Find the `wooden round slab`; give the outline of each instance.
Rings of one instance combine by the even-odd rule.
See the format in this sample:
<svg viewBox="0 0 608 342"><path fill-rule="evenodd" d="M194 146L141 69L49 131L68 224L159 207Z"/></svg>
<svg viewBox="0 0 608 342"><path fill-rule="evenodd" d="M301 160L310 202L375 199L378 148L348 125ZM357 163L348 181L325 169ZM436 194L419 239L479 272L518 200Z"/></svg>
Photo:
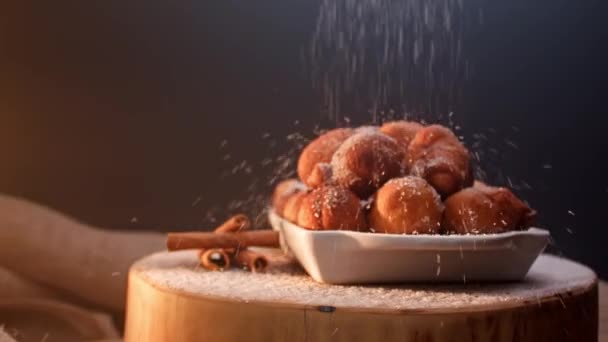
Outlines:
<svg viewBox="0 0 608 342"><path fill-rule="evenodd" d="M125 342L146 341L216 341L220 342L267 341L421 341L429 342L458 341L465 342L496 341L597 341L598 321L597 279L594 273L584 266L561 258L545 255L539 257L524 282L492 284L337 286L316 283L294 264L276 259L274 267L264 274L254 274L240 270L208 272L199 267L195 250L150 255L136 263L130 271Z"/></svg>

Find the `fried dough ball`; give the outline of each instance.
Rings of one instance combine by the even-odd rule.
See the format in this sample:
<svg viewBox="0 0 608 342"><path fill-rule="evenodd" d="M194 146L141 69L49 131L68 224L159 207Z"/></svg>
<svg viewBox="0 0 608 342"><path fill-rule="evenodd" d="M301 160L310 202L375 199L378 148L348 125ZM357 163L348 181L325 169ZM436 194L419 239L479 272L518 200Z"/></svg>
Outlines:
<svg viewBox="0 0 608 342"><path fill-rule="evenodd" d="M271 201L274 211L280 216L284 216L284 209L287 202L289 198L295 194L300 192L305 191L306 187L300 182L296 179L288 179L282 181L276 186L272 196L272 201Z"/></svg>
<svg viewBox="0 0 608 342"><path fill-rule="evenodd" d="M293 223L297 223L299 213L303 198L309 193L306 191L301 191L290 196L287 200L284 207L282 217L289 221Z"/></svg>
<svg viewBox="0 0 608 342"><path fill-rule="evenodd" d="M308 184L311 188L315 188L319 187L324 184L332 183L331 177L332 179L332 168L330 163L317 163L311 172L307 180Z"/></svg>
<svg viewBox="0 0 608 342"><path fill-rule="evenodd" d="M402 176L405 172L404 160L406 155L394 139L376 130L362 130L345 140L334 154L331 163L331 180L337 184L351 190L362 199L368 198L389 179Z"/></svg>
<svg viewBox="0 0 608 342"><path fill-rule="evenodd" d="M349 230L362 231L367 229L367 221L359 199L351 192L347 189L341 187L330 185L323 185L304 196L301 203L297 220L297 224L302 227L313 230Z"/></svg>
<svg viewBox="0 0 608 342"><path fill-rule="evenodd" d="M442 225L446 232L452 234L491 234L529 228L536 216L536 212L515 196L509 189L502 187L492 187L476 181L474 187L464 189L449 197L445 202L445 208Z"/></svg>
<svg viewBox="0 0 608 342"><path fill-rule="evenodd" d="M438 125L431 125L420 130L411 142L408 149L408 163L412 175L418 176L423 178L433 186L443 198L445 198L463 188L471 186L473 182L473 173L471 169L471 162L469 152L453 133L452 131L445 127Z"/></svg>
<svg viewBox="0 0 608 342"><path fill-rule="evenodd" d="M423 178L411 176L389 180L375 195L368 218L370 226L375 232L397 234L439 234L443 208L440 197L433 187L428 184Z"/></svg>
<svg viewBox="0 0 608 342"><path fill-rule="evenodd" d="M421 124L416 122L408 121L391 121L393 122L388 122L381 126L380 131L396 140L406 153L408 149L411 142L419 131L425 127Z"/></svg>
<svg viewBox="0 0 608 342"><path fill-rule="evenodd" d="M308 144L303 150L299 157L297 169L300 180L310 187L314 188L322 184L318 177L309 181L309 178L318 163L328 163L330 162L335 151L339 148L341 144L353 134L354 130L350 128L337 128L329 131L321 135Z"/></svg>

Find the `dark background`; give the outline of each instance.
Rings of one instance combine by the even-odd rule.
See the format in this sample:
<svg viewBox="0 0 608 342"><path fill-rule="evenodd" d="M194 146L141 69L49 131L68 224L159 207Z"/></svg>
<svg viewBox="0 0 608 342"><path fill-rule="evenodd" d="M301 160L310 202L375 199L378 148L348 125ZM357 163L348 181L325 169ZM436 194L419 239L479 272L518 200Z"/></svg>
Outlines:
<svg viewBox="0 0 608 342"><path fill-rule="evenodd" d="M93 224L109 228L165 230L208 227L211 216L224 217L233 201L249 197L252 191L270 191L263 181L248 189L252 179L266 179L271 170L258 165L262 159L287 150L284 136L298 129L310 137L315 124L328 125L319 114L319 100L302 68L300 51L309 41L318 11L318 0L212 0L171 2L147 1L144 6L119 2L48 1L34 5L18 2L0 5L0 191L41 202ZM476 132L491 132L489 143L499 151L486 159L490 181L503 184L511 179L522 196L541 212L540 225L552 230L556 251L594 267L602 275L608 278L607 225L608 184L606 114L608 18L605 1L538 0L532 1L507 0L484 3L484 26L469 33L467 54L476 71L466 85L465 97L455 112L467 138ZM358 123L370 119L367 113L351 114ZM230 172L245 159L248 167Z"/></svg>

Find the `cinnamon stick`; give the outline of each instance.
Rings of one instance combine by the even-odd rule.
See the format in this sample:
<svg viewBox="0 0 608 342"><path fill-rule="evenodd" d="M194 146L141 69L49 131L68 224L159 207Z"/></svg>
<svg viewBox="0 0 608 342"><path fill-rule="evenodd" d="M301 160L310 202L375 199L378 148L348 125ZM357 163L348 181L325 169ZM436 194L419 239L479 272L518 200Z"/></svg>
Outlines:
<svg viewBox="0 0 608 342"><path fill-rule="evenodd" d="M241 266L246 267L253 272L256 273L265 271L265 270L268 265L268 261L265 255L247 249L236 253L235 258L236 263Z"/></svg>
<svg viewBox="0 0 608 342"><path fill-rule="evenodd" d="M207 269L214 271L226 269L230 268L230 259L227 253L222 249L208 249L200 252L199 257L200 265Z"/></svg>
<svg viewBox="0 0 608 342"><path fill-rule="evenodd" d="M250 219L246 216L242 214L239 214L232 217L226 221L221 225L214 230L217 233L222 233L235 232L247 230L251 227L251 223Z"/></svg>
<svg viewBox="0 0 608 342"><path fill-rule="evenodd" d="M279 233L271 230L254 231L231 233L199 232L190 232L168 233L167 242L167 249L170 251L188 249L232 248L242 248L250 246L273 247L279 247Z"/></svg>

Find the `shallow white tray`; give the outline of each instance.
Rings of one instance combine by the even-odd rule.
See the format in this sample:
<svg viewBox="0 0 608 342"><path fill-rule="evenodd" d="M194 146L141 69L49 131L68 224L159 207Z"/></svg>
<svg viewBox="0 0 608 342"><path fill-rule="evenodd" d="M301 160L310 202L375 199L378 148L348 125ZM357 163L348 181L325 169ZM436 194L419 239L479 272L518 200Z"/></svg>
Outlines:
<svg viewBox="0 0 608 342"><path fill-rule="evenodd" d="M548 243L550 235L548 231L535 228L498 234L484 235L400 235L367 233L348 231L313 231L304 229L282 218L270 210L269 219L273 229L280 231L283 247L289 249L312 278L320 282L334 284L354 284L408 282L458 282L481 281L515 281L523 279L536 259L545 248Z"/></svg>

